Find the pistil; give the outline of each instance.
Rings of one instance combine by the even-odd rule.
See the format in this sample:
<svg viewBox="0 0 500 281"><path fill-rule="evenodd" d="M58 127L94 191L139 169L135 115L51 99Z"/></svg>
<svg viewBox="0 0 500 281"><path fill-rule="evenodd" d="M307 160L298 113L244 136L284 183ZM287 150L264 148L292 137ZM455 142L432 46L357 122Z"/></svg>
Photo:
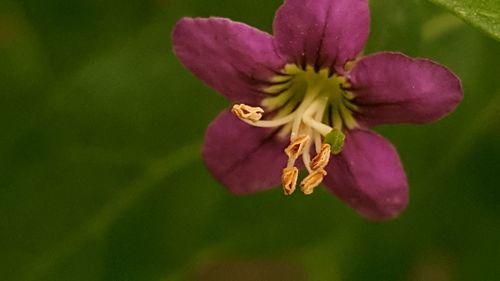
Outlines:
<svg viewBox="0 0 500 281"><path fill-rule="evenodd" d="M314 129L318 132L324 136L326 136L332 129L333 128L321 122L314 119L313 116L316 112L321 111L325 112L324 111L324 107L325 109L328 99L328 97L323 97L321 98L316 100L304 113L302 117L302 121L307 125Z"/></svg>
<svg viewBox="0 0 500 281"><path fill-rule="evenodd" d="M263 108L258 107L254 107L243 104L237 104L232 107L232 113L239 117L239 118L243 120L247 120L253 122L255 122L261 119L264 112Z"/></svg>

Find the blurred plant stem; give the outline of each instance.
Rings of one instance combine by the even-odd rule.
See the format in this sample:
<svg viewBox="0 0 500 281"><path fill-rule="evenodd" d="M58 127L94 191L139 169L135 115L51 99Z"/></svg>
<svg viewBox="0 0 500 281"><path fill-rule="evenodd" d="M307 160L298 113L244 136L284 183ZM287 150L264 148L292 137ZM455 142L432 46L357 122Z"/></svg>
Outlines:
<svg viewBox="0 0 500 281"><path fill-rule="evenodd" d="M50 250L43 253L24 271L26 274L17 280L42 280L50 271L54 269L61 260L77 251L89 241L102 236L119 217L143 198L147 193L152 191L156 187L161 187L158 183L187 166L199 158L200 152L200 144L197 142L183 146L164 158L153 161L145 171L143 175L117 193L99 212L86 221L66 238L56 245Z"/></svg>

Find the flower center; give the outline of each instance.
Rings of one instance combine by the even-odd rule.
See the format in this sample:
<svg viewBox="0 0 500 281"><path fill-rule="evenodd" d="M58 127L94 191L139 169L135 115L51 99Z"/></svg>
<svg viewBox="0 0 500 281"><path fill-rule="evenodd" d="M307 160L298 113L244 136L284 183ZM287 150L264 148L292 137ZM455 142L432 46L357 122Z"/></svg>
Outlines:
<svg viewBox="0 0 500 281"><path fill-rule="evenodd" d="M310 174L301 181L301 190L306 194L311 194L316 186L320 184L326 174L325 168L328 163L331 153L336 154L341 152L345 138L342 132L343 128L352 129L358 126L352 114L359 109L352 101L355 96L350 90L350 86L345 77L332 73L327 68L316 71L311 65L303 69L294 64L287 64L279 75L274 76L270 81L271 85L264 88L263 92L270 96L262 100L261 105L265 110L260 107L254 107L242 104L234 105L232 112L242 120L253 126L270 128L275 127L281 128L279 133L281 137L289 136L290 144L285 150L289 160L283 172L282 179L285 194L290 195L295 189L299 170L294 166L296 161L301 155L304 164ZM311 161L310 152L314 143L316 155ZM267 120L260 120L264 112L270 113L265 115Z"/></svg>

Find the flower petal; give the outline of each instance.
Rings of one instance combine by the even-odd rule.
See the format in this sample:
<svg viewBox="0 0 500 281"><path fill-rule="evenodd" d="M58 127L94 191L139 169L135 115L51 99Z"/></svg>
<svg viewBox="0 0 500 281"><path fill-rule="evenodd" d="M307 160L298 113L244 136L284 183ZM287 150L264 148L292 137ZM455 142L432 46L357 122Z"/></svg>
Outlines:
<svg viewBox="0 0 500 281"><path fill-rule="evenodd" d="M349 75L356 97L355 103L361 108L356 117L358 121L366 126L373 126L378 124L401 123L424 123L436 121L455 109L463 97L460 81L452 72L445 67L429 60L421 59L413 59L399 53L379 53L362 58L352 70Z"/></svg>
<svg viewBox="0 0 500 281"><path fill-rule="evenodd" d="M236 22L222 18L201 18L197 19L183 18L175 25L172 36L174 51L184 65L199 78L219 92L234 102L246 103L257 105L263 96L261 90L272 76L282 69L285 62L275 51L272 36L242 23Z"/></svg>
<svg viewBox="0 0 500 281"><path fill-rule="evenodd" d="M219 115L210 125L206 133L203 151L203 156L207 166L216 179L230 189L233 193L240 194L250 193L271 188L280 183L282 170L286 165L287 160L284 151L286 143L279 140L276 135L277 131L273 130L253 127L243 122L227 110Z"/></svg>
<svg viewBox="0 0 500 281"><path fill-rule="evenodd" d="M370 22L368 0L286 0L277 13L274 22L274 33L279 51L289 56L289 63L295 63L299 65L310 64L318 68L327 67L335 67L338 73L343 73L343 67L346 62L355 58L362 50L368 37Z"/></svg>
<svg viewBox="0 0 500 281"><path fill-rule="evenodd" d="M407 206L408 198L408 186L406 176L398 155L394 147L382 137L372 132L360 130L349 131L342 153L332 157L330 162L326 169L328 174L325 178L325 186L358 212L367 218L374 220L383 220L395 217Z"/></svg>

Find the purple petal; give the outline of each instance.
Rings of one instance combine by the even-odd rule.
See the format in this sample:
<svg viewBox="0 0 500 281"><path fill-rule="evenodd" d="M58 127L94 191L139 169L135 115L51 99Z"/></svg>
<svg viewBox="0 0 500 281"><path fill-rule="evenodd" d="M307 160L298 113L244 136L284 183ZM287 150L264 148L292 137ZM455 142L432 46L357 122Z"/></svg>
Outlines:
<svg viewBox="0 0 500 281"><path fill-rule="evenodd" d="M274 22L274 32L278 49L289 57L289 62L300 65L309 64L318 67L335 67L338 73L343 73L343 67L346 62L354 59L362 50L368 37L370 24L368 0L286 0L282 7L278 10Z"/></svg>
<svg viewBox="0 0 500 281"><path fill-rule="evenodd" d="M413 59L399 53L380 53L365 57L359 61L349 75L350 80L356 95L355 103L362 109L356 117L360 123L366 126L373 126L378 124L399 123L424 123L436 121L455 109L463 97L460 81L452 72L445 67L429 60L421 59Z"/></svg>
<svg viewBox="0 0 500 281"><path fill-rule="evenodd" d="M207 84L234 102L245 103L256 105L260 102L263 95L260 90L276 72L281 70L285 62L275 51L272 36L247 25L222 18L195 19L189 18L183 18L175 25L172 36L174 51L184 65L188 69Z"/></svg>
<svg viewBox="0 0 500 281"><path fill-rule="evenodd" d="M325 185L340 198L362 215L373 220L383 220L393 218L406 208L408 200L408 188L406 176L398 155L394 147L382 137L370 131L355 130L349 132L342 153L332 157L330 162L326 169L328 174L325 178Z"/></svg>
<svg viewBox="0 0 500 281"><path fill-rule="evenodd" d="M286 166L287 160L284 150L286 143L281 141L276 137L277 130L266 129L253 127L243 122L227 110L219 115L210 125L206 133L203 151L203 156L207 166L216 179L230 189L233 193L240 194L250 193L271 188L279 184L281 180L281 175L282 169Z"/></svg>

